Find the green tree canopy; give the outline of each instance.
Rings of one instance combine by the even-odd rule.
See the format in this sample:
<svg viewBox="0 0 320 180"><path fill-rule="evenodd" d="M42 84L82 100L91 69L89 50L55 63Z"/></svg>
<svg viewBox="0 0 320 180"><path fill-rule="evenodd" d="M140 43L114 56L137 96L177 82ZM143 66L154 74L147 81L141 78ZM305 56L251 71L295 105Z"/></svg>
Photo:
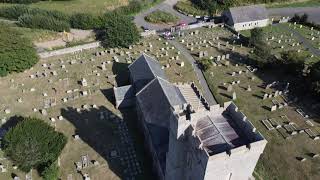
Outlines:
<svg viewBox="0 0 320 180"><path fill-rule="evenodd" d="M265 40L265 33L263 29L261 28L255 28L251 30L250 29L250 33L251 35L249 40L249 44L253 46L259 45L260 44L264 44Z"/></svg>
<svg viewBox="0 0 320 180"><path fill-rule="evenodd" d="M102 40L102 45L106 47L127 47L132 44L138 42L140 38L140 36L135 24L133 23L131 18L128 16L122 15L118 13L110 12L112 13L106 13L103 18L103 30L101 38Z"/></svg>
<svg viewBox="0 0 320 180"><path fill-rule="evenodd" d="M0 76L5 76L12 72L22 72L27 69L31 68L32 66L38 62L38 57L32 43L29 39L24 38L15 30L11 28L4 24L0 24Z"/></svg>
<svg viewBox="0 0 320 180"><path fill-rule="evenodd" d="M53 128L43 121L35 118L22 118L24 119L14 127L9 130L5 136L3 141L5 154L11 158L14 163L18 165L21 170L27 172L32 168L38 169L46 169L46 166L51 165L57 159L65 145L67 141L66 137L62 133L56 132Z"/></svg>

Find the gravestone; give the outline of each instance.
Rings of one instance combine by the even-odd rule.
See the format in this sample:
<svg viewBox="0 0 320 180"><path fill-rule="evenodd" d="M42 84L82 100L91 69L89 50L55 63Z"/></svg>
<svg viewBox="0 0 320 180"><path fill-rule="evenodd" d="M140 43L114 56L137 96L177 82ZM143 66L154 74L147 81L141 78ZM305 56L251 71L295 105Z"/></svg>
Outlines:
<svg viewBox="0 0 320 180"><path fill-rule="evenodd" d="M233 92L232 96L232 100L236 100L237 96L236 97L236 92Z"/></svg>
<svg viewBox="0 0 320 180"><path fill-rule="evenodd" d="M231 92L233 89L232 85L230 83L227 88L227 92Z"/></svg>

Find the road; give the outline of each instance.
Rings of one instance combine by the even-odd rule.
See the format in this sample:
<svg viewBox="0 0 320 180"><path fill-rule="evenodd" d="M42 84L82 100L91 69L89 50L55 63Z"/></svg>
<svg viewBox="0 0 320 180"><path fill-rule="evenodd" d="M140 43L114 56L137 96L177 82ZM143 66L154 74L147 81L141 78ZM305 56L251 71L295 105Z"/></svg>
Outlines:
<svg viewBox="0 0 320 180"><path fill-rule="evenodd" d="M195 60L186 48L185 48L178 42L173 40L169 40L169 44L170 43L183 54L186 58L191 64L193 68L197 75L199 81L203 89L203 94L205 97L205 98L209 104L209 105L213 105L217 104L217 103L209 88L205 78L204 77L202 72L197 65Z"/></svg>
<svg viewBox="0 0 320 180"><path fill-rule="evenodd" d="M162 10L163 11L168 12L178 17L179 17L180 21L188 24L191 23L196 22L196 18L187 16L178 12L172 8L178 1L179 0L165 0L165 1L149 9L138 14L134 17L134 21L136 24L136 25L141 27L142 26L148 29L155 30L161 30L166 29L171 27L170 25L160 24L152 24L145 21L144 17L154 11L158 10Z"/></svg>
<svg viewBox="0 0 320 180"><path fill-rule="evenodd" d="M293 33L293 35L297 38L300 43L301 41L301 45L302 45L307 49L313 54L317 56L320 56L320 50L315 48L308 39L307 39L297 31L291 28L284 26L280 24L276 24L276 26L278 26L285 30L285 31L289 31L289 32Z"/></svg>
<svg viewBox="0 0 320 180"><path fill-rule="evenodd" d="M268 9L269 16L282 16L287 17L287 16L291 17L295 15L293 14L300 14L307 13L309 17L309 20L315 23L320 24L320 7L302 7L300 8L272 8Z"/></svg>

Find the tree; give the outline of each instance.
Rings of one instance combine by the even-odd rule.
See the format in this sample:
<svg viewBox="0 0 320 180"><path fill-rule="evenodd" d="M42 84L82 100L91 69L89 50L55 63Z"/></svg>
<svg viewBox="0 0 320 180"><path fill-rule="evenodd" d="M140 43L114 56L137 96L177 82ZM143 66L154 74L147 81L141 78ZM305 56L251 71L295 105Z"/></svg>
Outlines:
<svg viewBox="0 0 320 180"><path fill-rule="evenodd" d="M311 72L310 74L311 78L312 86L313 91L320 96L320 61L318 62L312 66Z"/></svg>
<svg viewBox="0 0 320 180"><path fill-rule="evenodd" d="M125 16L115 12L110 12L112 13L106 13L103 18L103 29L101 37L102 41L102 45L106 47L127 47L130 45L139 41L140 37L139 33L135 25L132 21L132 20L129 16Z"/></svg>
<svg viewBox="0 0 320 180"><path fill-rule="evenodd" d="M291 51L282 52L281 55L282 60L283 58L284 67L287 71L293 74L298 75L302 75L302 71L304 68L305 63L304 63L306 59L307 58L305 54L297 53L299 52L295 51L291 50Z"/></svg>
<svg viewBox="0 0 320 180"><path fill-rule="evenodd" d="M15 164L17 164L20 169L25 172L29 172L33 168L40 170L42 169L46 169L46 167L56 161L67 141L66 137L62 133L56 132L53 128L43 121L35 118L22 118L24 119L14 127L9 130L5 136L3 141L5 154L10 157Z"/></svg>
<svg viewBox="0 0 320 180"><path fill-rule="evenodd" d="M72 15L70 19L70 23L73 28L84 29L94 29L99 27L101 23L100 18L97 17L91 14L85 13L78 13L73 15Z"/></svg>
<svg viewBox="0 0 320 180"><path fill-rule="evenodd" d="M31 68L32 66L38 62L38 57L36 51L33 47L32 42L28 39L22 37L20 33L16 30L12 28L8 27L8 25L2 24L0 22L0 76L5 76L10 73L15 72L22 72L27 69Z"/></svg>
<svg viewBox="0 0 320 180"><path fill-rule="evenodd" d="M261 28L255 28L251 30L250 29L250 33L251 35L249 40L249 44L253 46L255 46L265 42L264 40L265 38L265 33L263 29Z"/></svg>

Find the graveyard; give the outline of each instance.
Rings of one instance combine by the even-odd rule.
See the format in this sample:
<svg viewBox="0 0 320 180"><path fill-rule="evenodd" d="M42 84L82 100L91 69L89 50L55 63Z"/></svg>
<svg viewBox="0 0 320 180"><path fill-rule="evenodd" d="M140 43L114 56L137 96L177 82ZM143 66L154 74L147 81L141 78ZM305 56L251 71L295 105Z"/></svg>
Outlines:
<svg viewBox="0 0 320 180"><path fill-rule="evenodd" d="M290 82L295 81L294 77L287 75L284 71L278 70L262 71L255 67L248 65L248 54L250 54L251 49L242 45L240 38L233 34L228 29L221 27L216 27L212 29L208 28L203 28L185 32L178 37L179 42L185 46L196 60L207 58L213 61L210 68L204 72L205 77L210 88L218 103L222 103L228 101L233 100L242 112L250 118L255 127L267 138L268 144L261 158L258 163L254 173L255 179L303 179L307 177L311 179L318 179L320 176L317 165L319 162L318 154L320 150L319 141L320 129L319 125L320 119L319 115L314 107L310 107L310 104L317 104L316 100L307 94L303 98L291 96L288 90L290 86ZM280 26L268 26L268 38L267 42L271 45L273 54L278 55L284 50L295 50L310 54L311 63L319 61L319 57L315 56L312 57L310 52L302 46L298 40L289 32L284 31Z"/></svg>
<svg viewBox="0 0 320 180"><path fill-rule="evenodd" d="M113 87L129 83L127 66L144 52L158 58L171 82L193 82L198 83L197 79L190 63L185 60L184 56L164 39L155 36L143 39L140 43L124 48L105 49L101 48L93 49L71 54L42 59L31 69L19 74L12 74L2 78L0 82L0 117L2 125L9 122L18 115L37 117L44 120L68 137L68 142L58 160L62 179L80 179L86 175L93 179L124 179L128 178L143 179L151 179L150 162L145 155L142 136L138 131L136 125L136 114L133 108L121 112L114 107ZM21 178L41 179L35 170L26 174L22 172L1 153L0 161L1 165L0 179L9 179L14 174Z"/></svg>

